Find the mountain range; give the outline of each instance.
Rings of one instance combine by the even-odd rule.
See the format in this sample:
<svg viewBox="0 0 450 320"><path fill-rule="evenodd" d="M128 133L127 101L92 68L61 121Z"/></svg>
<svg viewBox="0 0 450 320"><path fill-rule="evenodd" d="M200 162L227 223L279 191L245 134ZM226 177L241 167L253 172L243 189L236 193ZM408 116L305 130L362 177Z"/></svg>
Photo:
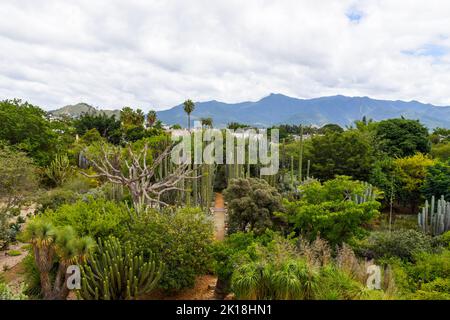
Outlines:
<svg viewBox="0 0 450 320"><path fill-rule="evenodd" d="M397 118L402 116L409 119L418 119L429 128L441 127L450 128L450 107L436 106L415 101L403 101L379 100L366 97L350 97L341 95L308 99L299 99L280 94L271 94L257 101L253 102L228 103L220 102L215 100L195 103L195 109L191 115L191 122L207 117L211 117L215 127L224 127L231 122L237 122L260 127L267 127L279 124L300 124L321 126L328 123L333 123L345 126L353 124L355 120L360 120L364 115L368 119L372 119L377 121L390 118ZM183 108L183 103L167 110L157 112L158 118L164 123L169 125L178 124L182 126L187 126L187 118ZM76 116L88 109L93 112L104 112L108 114L119 114L119 110L99 110L83 103L77 105L69 106L50 112L56 115L64 114Z"/></svg>

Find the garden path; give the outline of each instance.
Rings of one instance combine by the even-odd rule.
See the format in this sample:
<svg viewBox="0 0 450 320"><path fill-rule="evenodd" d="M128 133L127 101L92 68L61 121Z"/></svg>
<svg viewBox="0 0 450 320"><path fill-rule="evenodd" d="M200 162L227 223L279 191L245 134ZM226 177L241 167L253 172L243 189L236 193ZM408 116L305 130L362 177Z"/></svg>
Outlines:
<svg viewBox="0 0 450 320"><path fill-rule="evenodd" d="M226 211L224 201L224 199L222 193L215 193L215 205L213 209L212 207L213 216L214 214L215 235L215 239L220 240L220 241L224 239L225 235L225 231Z"/></svg>

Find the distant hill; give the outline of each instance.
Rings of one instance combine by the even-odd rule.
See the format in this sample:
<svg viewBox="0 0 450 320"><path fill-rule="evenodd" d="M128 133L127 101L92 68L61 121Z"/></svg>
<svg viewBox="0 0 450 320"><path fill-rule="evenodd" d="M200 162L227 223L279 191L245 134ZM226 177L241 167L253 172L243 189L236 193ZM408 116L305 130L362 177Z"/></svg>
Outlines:
<svg viewBox="0 0 450 320"><path fill-rule="evenodd" d="M397 118L402 116L409 119L418 119L429 128L441 127L450 128L450 107L440 107L413 101L406 102L404 101L378 100L365 97L349 97L340 95L310 99L301 99L290 97L280 94L272 94L255 102L225 103L214 100L205 102L197 102L195 109L191 116L192 123L203 117L211 117L215 127L224 127L231 122L237 122L260 127L267 127L279 124L300 124L321 126L328 123L334 123L344 126L353 124L355 120L360 120L364 116L377 121L390 118ZM76 118L84 112L103 112L109 115L114 114L119 118L120 110L100 110L84 103L74 104L50 112L56 116L65 114ZM186 128L187 118L182 103L170 109L157 112L158 118L164 123L169 125L178 124Z"/></svg>
<svg viewBox="0 0 450 320"><path fill-rule="evenodd" d="M439 107L414 101L407 102L403 101L378 100L365 97L348 97L340 95L310 99L298 99L279 94L271 94L255 102L245 102L230 104L217 101L198 102L194 111L191 115L192 122L203 117L212 117L215 127L225 127L228 122L238 122L262 127L266 127L278 124L309 124L321 126L328 123L334 123L344 126L353 124L355 120L360 120L364 116L377 121L390 118L397 118L401 116L410 119L418 119L429 128L440 127L450 128L450 107ZM157 112L159 120L167 124L179 124L186 127L187 118L183 110L183 105L179 105L167 110Z"/></svg>
<svg viewBox="0 0 450 320"><path fill-rule="evenodd" d="M72 105L68 105L56 110L55 110L48 112L55 116L63 116L63 115L75 118L79 117L81 114L86 113L96 114L97 113L103 113L109 116L111 115L115 115L117 119L119 118L120 114L120 110L103 110L97 109L90 105L86 103L77 103L79 104Z"/></svg>

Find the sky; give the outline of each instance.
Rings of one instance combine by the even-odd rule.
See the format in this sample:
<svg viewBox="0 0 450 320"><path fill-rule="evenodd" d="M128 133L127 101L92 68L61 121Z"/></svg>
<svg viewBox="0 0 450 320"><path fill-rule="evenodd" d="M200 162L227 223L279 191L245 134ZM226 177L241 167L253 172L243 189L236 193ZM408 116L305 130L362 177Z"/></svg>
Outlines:
<svg viewBox="0 0 450 320"><path fill-rule="evenodd" d="M446 0L280 0L175 1L165 0L76 0L0 0L0 99L20 98L48 110L80 102L84 102L103 109L116 109L127 106L149 110L163 110L178 104L189 98L195 101L215 100L232 103L244 101L255 101L271 93L279 93L300 98L311 98L338 94L397 100L413 100L440 105L450 105L450 1Z"/></svg>

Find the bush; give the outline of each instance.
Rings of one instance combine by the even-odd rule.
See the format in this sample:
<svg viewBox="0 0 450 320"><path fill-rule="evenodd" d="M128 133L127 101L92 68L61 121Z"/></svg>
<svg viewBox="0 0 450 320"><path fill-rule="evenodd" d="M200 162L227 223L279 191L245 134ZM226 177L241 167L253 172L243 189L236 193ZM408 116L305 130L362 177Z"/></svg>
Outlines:
<svg viewBox="0 0 450 320"><path fill-rule="evenodd" d="M7 255L10 256L19 256L23 253L21 251L17 250L9 250L8 252L7 250Z"/></svg>
<svg viewBox="0 0 450 320"><path fill-rule="evenodd" d="M365 194L365 190L368 186L363 183L357 181L353 181L346 177L341 176L333 180L329 180L323 184L317 181L310 181L301 186L299 189L301 197L299 201L285 201L286 214L281 214L289 223L293 225L295 231L312 241L319 235L328 241L333 244L338 244L348 241L351 237L364 235L365 231L363 227L378 215L379 202L372 198L367 199L367 201L361 203L353 200L355 196L361 197Z"/></svg>
<svg viewBox="0 0 450 320"><path fill-rule="evenodd" d="M38 205L39 203L38 212L44 212L48 210L57 210L61 206L65 204L70 204L74 203L78 199L78 195L71 191L61 188L55 188L40 195L37 201Z"/></svg>
<svg viewBox="0 0 450 320"><path fill-rule="evenodd" d="M100 198L95 200L93 197L87 197L86 201L79 200L72 204L66 204L61 206L55 210L49 210L44 213L43 217L51 222L54 226L71 226L79 236L90 236L95 239L100 237L104 238L110 235L114 235L118 238L122 238L128 230L128 226L130 222L130 215L127 208L124 204L120 204Z"/></svg>
<svg viewBox="0 0 450 320"><path fill-rule="evenodd" d="M180 209L173 213L165 212L150 211L146 214L139 217L131 227L125 239L136 243L143 252L146 259L153 253L156 260L165 263L165 271L161 279L159 284L162 289L169 291L174 291L194 286L196 276L209 272L212 266L211 247L213 236L213 227L211 219L206 216L200 209L193 208Z"/></svg>
<svg viewBox="0 0 450 320"><path fill-rule="evenodd" d="M253 231L259 234L263 233L266 229L273 226L274 219L273 212L281 210L281 197L277 190L271 186L263 179L249 178L245 179L232 179L229 184L228 188L224 192L225 199L228 203L229 219L228 217L229 234L240 231Z"/></svg>
<svg viewBox="0 0 450 320"><path fill-rule="evenodd" d="M450 250L444 250L440 253L426 253L422 252L415 255L414 258L416 261L414 265L407 266L407 272L412 279L413 279L415 283L424 283L431 282L439 278L450 278Z"/></svg>
<svg viewBox="0 0 450 320"><path fill-rule="evenodd" d="M412 261L415 254L422 252L430 252L433 250L434 242L431 237L419 231L408 229L399 229L399 230L376 232L371 233L369 237L359 242L355 243L354 248L359 254L371 258L387 258L396 257L408 261Z"/></svg>
<svg viewBox="0 0 450 320"><path fill-rule="evenodd" d="M22 293L16 294L13 293L9 286L1 281L0 282L0 300L26 300L28 297L26 295Z"/></svg>

